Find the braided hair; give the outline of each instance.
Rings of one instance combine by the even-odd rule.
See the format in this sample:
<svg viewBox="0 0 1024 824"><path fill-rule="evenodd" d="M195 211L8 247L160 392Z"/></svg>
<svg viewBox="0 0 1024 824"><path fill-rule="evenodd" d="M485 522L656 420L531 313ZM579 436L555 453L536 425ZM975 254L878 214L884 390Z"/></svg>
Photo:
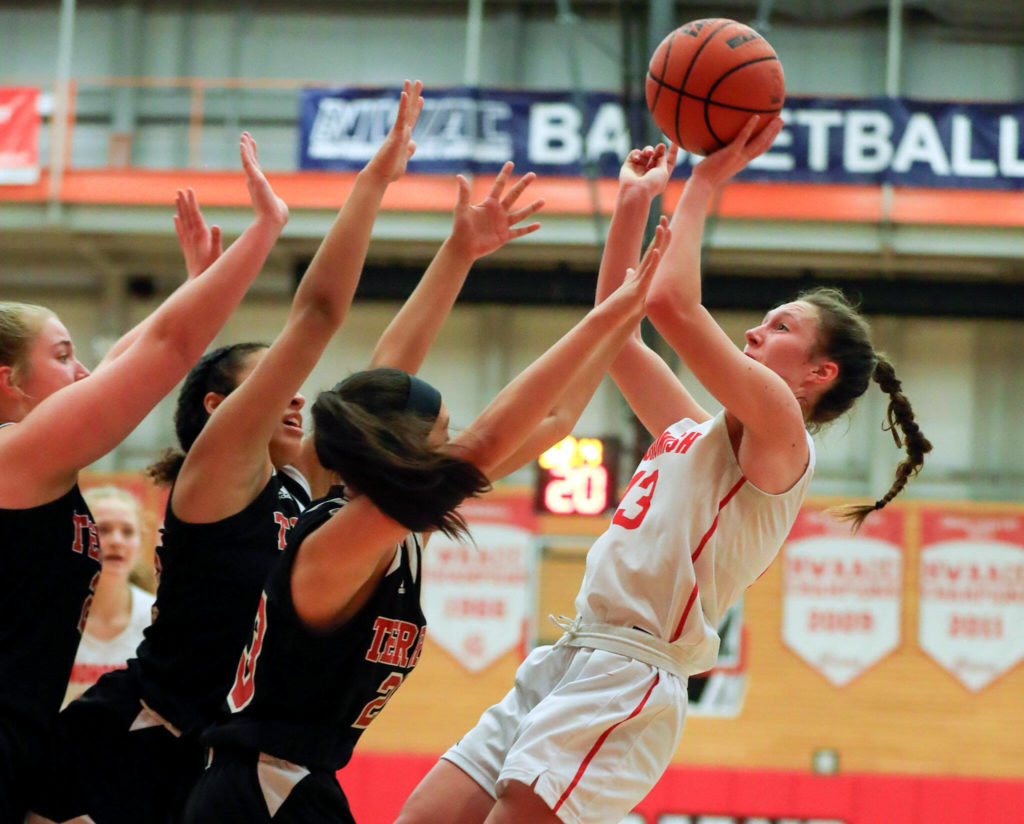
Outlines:
<svg viewBox="0 0 1024 824"><path fill-rule="evenodd" d="M409 374L394 368L378 368L355 373L327 391L320 393L312 407L314 445L321 465L338 473L347 485L368 496L377 508L412 531L438 530L451 537L469 534L467 524L456 508L464 499L489 490L489 479L473 464L431 444L428 439L436 418L436 410L430 418L415 402L415 391Z"/></svg>
<svg viewBox="0 0 1024 824"><path fill-rule="evenodd" d="M838 376L828 390L822 394L811 411L808 422L812 430L835 419L848 410L874 380L889 397L884 429L890 431L897 448L905 448L906 456L897 467L893 483L885 495L873 504L836 507L835 512L841 519L850 521L853 531L857 531L866 517L872 512L881 509L902 491L911 477L915 476L923 465L924 457L933 447L919 428L909 401L903 393L893 365L873 348L868 325L857 309L837 288L819 287L803 293L797 298L814 306L818 311L819 331L813 355L827 357L838 365Z"/></svg>
<svg viewBox="0 0 1024 824"><path fill-rule="evenodd" d="M211 392L227 396L238 386L238 377L251 354L267 348L267 344L254 342L243 342L220 347L204 355L187 375L178 396L174 419L175 430L180 449L169 449L154 463L147 467L146 474L157 484L169 485L175 480L185 459L185 455L199 435L209 418L204 402L206 395Z"/></svg>

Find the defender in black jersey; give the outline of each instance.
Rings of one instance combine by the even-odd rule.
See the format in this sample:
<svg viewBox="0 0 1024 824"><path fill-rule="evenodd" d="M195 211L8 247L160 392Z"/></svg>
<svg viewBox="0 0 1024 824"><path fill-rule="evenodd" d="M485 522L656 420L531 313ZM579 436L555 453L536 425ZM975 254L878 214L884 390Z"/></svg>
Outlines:
<svg viewBox="0 0 1024 824"><path fill-rule="evenodd" d="M419 539L412 534L394 548L394 558L369 599L346 623L328 631L311 630L296 613L291 594L291 576L299 544L345 504L338 487L299 518L281 563L272 571L258 608L250 643L237 664L236 678L226 700L233 715L203 737L213 750L213 765L193 791L193 814L186 811L186 821L267 821L284 822L351 821L348 805L333 773L348 763L357 740L418 662L427 628L419 602L421 550ZM259 793L236 793L238 775L256 776Z"/></svg>
<svg viewBox="0 0 1024 824"><path fill-rule="evenodd" d="M252 224L203 278L187 282L113 346L92 375L76 358L69 332L53 312L41 306L0 301L0 421L17 423L0 429L0 573L5 589L0 616L0 676L0 823L22 824L30 781L57 716L85 618L89 587L99 568L94 529L77 488L78 473L118 445L186 373L220 329L242 297L286 221L287 209L271 190L256 161L255 147L248 135L243 135L239 148L255 214Z"/></svg>
<svg viewBox="0 0 1024 824"><path fill-rule="evenodd" d="M173 820L189 789L202 772L203 754L198 735L213 719L233 678L237 655L250 636L252 615L268 572L281 557L287 534L310 499L304 479L288 467L275 473L256 499L240 512L214 524L189 524L178 520L169 504L157 554L161 572L154 619L128 668L108 673L61 713L45 775L40 777L33 805L34 811L57 822L87 813L96 822Z"/></svg>
<svg viewBox="0 0 1024 824"><path fill-rule="evenodd" d="M298 289L285 328L272 346L239 344L210 352L194 369L183 386L174 422L184 454L171 455L153 467L156 478L174 483L159 558L163 568L157 599L157 616L127 671L106 677L63 713L52 767L38 795L37 810L56 820L87 813L96 823L176 821L181 799L201 767L196 737L230 688L267 573L284 547L285 536L309 496L289 481L287 465L307 468L312 449L303 447L300 387L346 314L357 282L375 214L386 186L401 174L412 151L411 130L420 109L419 84L406 84L394 127L374 158L365 166ZM477 220L467 200L458 211L462 227L445 255L439 254L419 288L383 336L373 356L419 366L476 253L524 231L511 228L533 208L509 214L528 179ZM196 202L190 197L179 212L179 224L191 226L196 248L213 246ZM511 170L507 168L495 184L495 202ZM83 768L80 763L99 751L102 755ZM187 246L186 261L202 257Z"/></svg>
<svg viewBox="0 0 1024 824"><path fill-rule="evenodd" d="M463 499L489 489L488 474L499 478L559 440L574 423L618 349L642 316L643 298L659 254L655 251L626 283L500 393L475 422L448 443L448 416L436 388L397 369L375 369L355 374L319 396L313 407L315 447L323 478L344 479L347 502L338 488L303 514L291 534L283 561L272 573L256 613L251 641L240 657L223 718L202 737L211 747L209 767L188 798L183 824L352 822L352 815L334 773L347 763L362 731L379 714L420 658L426 630L419 603L421 544L415 533L438 530L450 535L466 534L466 524L456 510Z"/></svg>
<svg viewBox="0 0 1024 824"><path fill-rule="evenodd" d="M97 530L77 485L56 501L26 509L0 509L0 532L3 542L0 557L0 579L6 582L4 598L0 598L0 746L0 821L14 821L20 816L14 800L22 795L31 766L41 764L51 724L62 701L100 571L100 554Z"/></svg>

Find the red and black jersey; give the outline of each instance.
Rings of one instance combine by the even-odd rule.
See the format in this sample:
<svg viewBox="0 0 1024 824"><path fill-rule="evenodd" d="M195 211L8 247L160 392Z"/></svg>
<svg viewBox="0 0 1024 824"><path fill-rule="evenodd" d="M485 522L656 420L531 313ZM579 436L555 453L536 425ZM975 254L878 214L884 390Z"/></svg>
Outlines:
<svg viewBox="0 0 1024 824"><path fill-rule="evenodd" d="M127 669L107 674L79 700L121 703L126 692L135 694L170 723L185 733L197 733L214 719L232 682L239 653L249 639L252 617L270 568L282 557L287 534L310 499L306 486L282 472L276 472L258 496L246 508L223 520L205 524L186 523L177 518L168 502L161 543L157 550L160 573L154 612L155 616ZM131 711L137 712L137 702L129 702Z"/></svg>
<svg viewBox="0 0 1024 824"><path fill-rule="evenodd" d="M420 604L421 545L414 534L396 546L395 559L367 603L348 622L327 632L308 628L296 614L291 595L290 576L302 541L344 505L339 486L304 512L290 535L284 556L269 578L252 627L249 645L236 663L236 679L227 697L226 716L203 736L204 743L259 751L313 769L337 770L346 764L361 733L379 713L419 660L425 636L425 620Z"/></svg>
<svg viewBox="0 0 1024 824"><path fill-rule="evenodd" d="M20 758L27 759L60 709L99 575L101 557L97 529L77 484L61 497L44 505L25 509L0 509L0 580L5 590L0 600L0 731L24 745Z"/></svg>

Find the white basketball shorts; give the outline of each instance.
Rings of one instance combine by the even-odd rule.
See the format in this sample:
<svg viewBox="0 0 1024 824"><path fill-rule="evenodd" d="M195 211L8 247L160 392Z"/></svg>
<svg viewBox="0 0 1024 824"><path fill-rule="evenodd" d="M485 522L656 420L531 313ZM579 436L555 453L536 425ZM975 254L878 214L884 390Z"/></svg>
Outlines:
<svg viewBox="0 0 1024 824"><path fill-rule="evenodd" d="M579 647L546 647L535 649L517 670L514 686L502 701L487 710L473 729L442 756L463 770L493 797L500 795L509 781L516 780L532 787L565 824L617 824L643 799L668 767L682 734L687 702L686 682L659 668L615 653Z"/></svg>

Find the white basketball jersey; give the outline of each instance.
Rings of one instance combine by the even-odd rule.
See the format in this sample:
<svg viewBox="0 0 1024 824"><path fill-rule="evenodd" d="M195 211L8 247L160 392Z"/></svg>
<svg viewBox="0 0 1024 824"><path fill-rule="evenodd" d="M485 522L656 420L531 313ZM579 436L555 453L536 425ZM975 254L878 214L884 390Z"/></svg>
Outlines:
<svg viewBox="0 0 1024 824"><path fill-rule="evenodd" d="M687 418L670 426L647 451L630 482L607 531L598 538L588 553L584 578L575 607L584 624L606 624L639 629L671 643L690 666L691 674L707 671L715 665L719 641L716 628L728 607L761 575L775 557L792 526L807 490L815 462L814 444L808 434L809 462L804 474L788 492L775 495L762 492L745 479L731 446L723 412L701 425Z"/></svg>

